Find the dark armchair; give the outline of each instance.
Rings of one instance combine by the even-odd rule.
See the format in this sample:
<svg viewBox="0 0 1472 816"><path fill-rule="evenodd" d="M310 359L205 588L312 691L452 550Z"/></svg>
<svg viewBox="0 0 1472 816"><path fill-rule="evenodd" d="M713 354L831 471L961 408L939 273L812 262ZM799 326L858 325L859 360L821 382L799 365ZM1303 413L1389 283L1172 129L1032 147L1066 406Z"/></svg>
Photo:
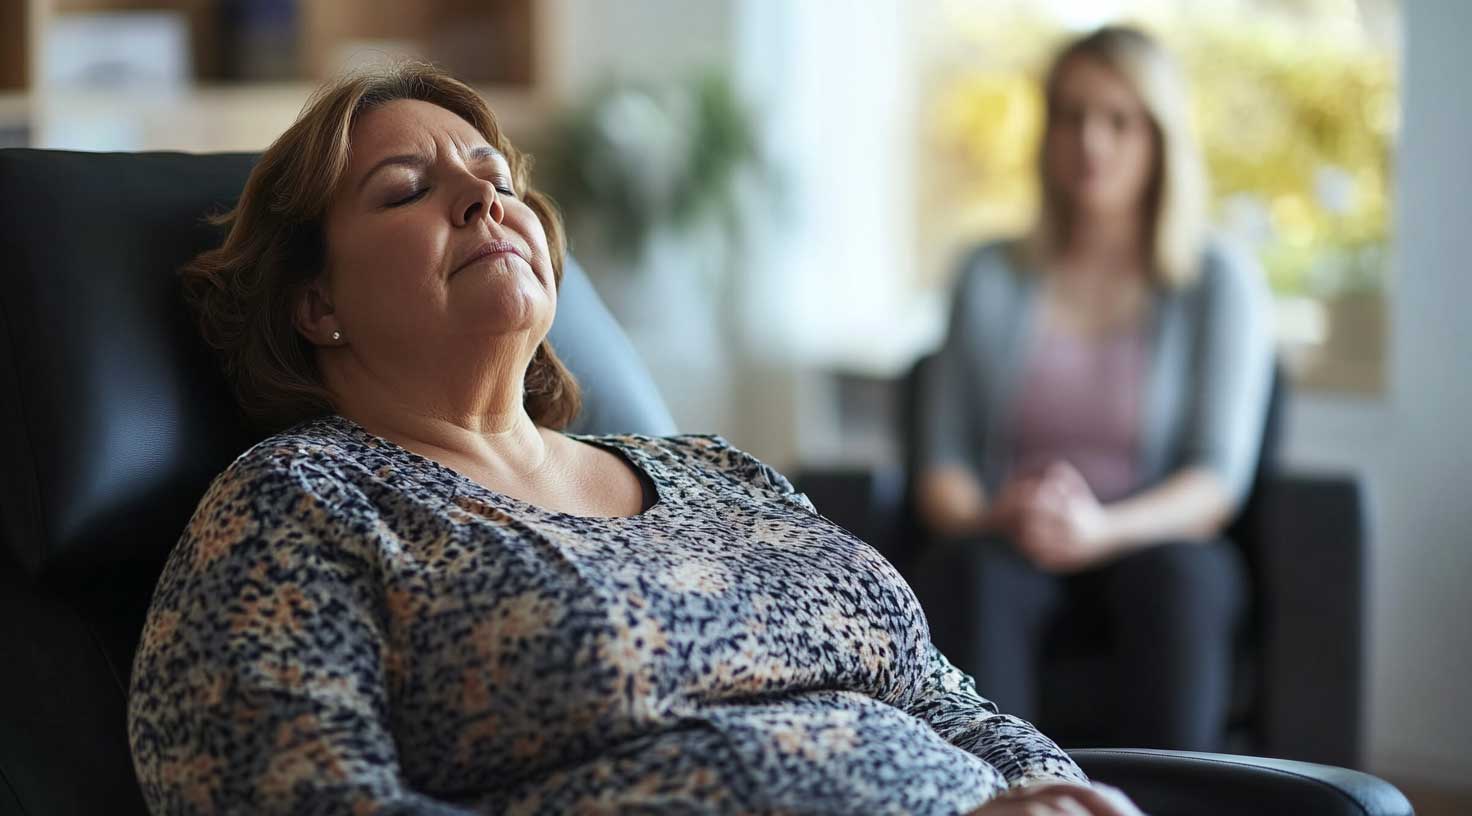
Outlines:
<svg viewBox="0 0 1472 816"><path fill-rule="evenodd" d="M0 270L0 430L6 442L0 464L0 815L142 814L143 810L125 737L125 703L134 648L159 569L208 481L251 441L210 355L201 346L178 297L174 269L221 237L201 216L228 206L238 194L255 157L247 155L92 154L0 149ZM1411 809L1393 787L1361 773L1302 765L1273 769L1241 759L1114 751L1077 754L1097 778L1118 783L1157 812L1211 813L1210 803L1251 801L1256 812L1405 814ZM572 266L565 281L553 342L586 389L587 407L578 429L669 433L673 425L644 368L581 274Z"/></svg>

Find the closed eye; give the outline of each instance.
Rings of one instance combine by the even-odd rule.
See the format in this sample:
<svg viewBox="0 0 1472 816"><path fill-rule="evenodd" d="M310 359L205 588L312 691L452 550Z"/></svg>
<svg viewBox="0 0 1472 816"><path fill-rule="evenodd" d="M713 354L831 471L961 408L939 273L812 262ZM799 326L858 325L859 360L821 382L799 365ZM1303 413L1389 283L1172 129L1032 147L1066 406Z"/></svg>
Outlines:
<svg viewBox="0 0 1472 816"><path fill-rule="evenodd" d="M405 205L414 201L421 197L429 190L428 186L419 188L403 198L389 203L387 207L397 207Z"/></svg>
<svg viewBox="0 0 1472 816"><path fill-rule="evenodd" d="M499 194L515 197L516 194L509 180L502 176L496 176L491 180Z"/></svg>

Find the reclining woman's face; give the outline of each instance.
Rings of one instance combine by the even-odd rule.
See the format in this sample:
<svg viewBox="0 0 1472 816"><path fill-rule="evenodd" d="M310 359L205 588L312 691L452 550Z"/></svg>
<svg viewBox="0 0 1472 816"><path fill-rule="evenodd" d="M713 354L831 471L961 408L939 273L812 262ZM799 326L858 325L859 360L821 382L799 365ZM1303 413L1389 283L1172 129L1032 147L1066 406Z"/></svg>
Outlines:
<svg viewBox="0 0 1472 816"><path fill-rule="evenodd" d="M344 339L360 362L420 375L455 368L455 358L494 355L525 364L552 324L556 298L553 268L542 223L514 188L508 162L475 127L447 109L419 100L396 100L367 111L353 124L349 164L324 219L327 261L320 300L308 295L308 309L330 310Z"/></svg>

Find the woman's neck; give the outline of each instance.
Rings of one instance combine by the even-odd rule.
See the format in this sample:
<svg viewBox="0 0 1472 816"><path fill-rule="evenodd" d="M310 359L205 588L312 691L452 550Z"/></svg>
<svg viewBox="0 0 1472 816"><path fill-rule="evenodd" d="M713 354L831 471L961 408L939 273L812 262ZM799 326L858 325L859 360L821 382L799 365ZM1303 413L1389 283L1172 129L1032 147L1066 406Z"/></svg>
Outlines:
<svg viewBox="0 0 1472 816"><path fill-rule="evenodd" d="M499 376L493 377L436 378L441 386L451 378L460 384L454 394L435 391L429 383L416 383L413 388L385 381L363 366L350 365L343 368L324 370L339 413L371 432L412 451L462 471L469 467L494 476L521 477L544 468L549 454L546 439L525 410L520 379Z"/></svg>
<svg viewBox="0 0 1472 816"><path fill-rule="evenodd" d="M1094 214L1077 212L1068 227L1068 239L1060 258L1064 269L1102 273L1127 271L1142 272L1148 264L1147 241L1142 217L1138 213L1120 214Z"/></svg>
<svg viewBox="0 0 1472 816"><path fill-rule="evenodd" d="M448 417L400 405L378 405L365 409L342 405L339 412L369 431L414 452L460 470L470 467L478 471L512 477L521 477L539 470L547 463L548 447L540 430L522 408L502 413L475 416L471 422L462 417Z"/></svg>
<svg viewBox="0 0 1472 816"><path fill-rule="evenodd" d="M1078 217L1070 226L1066 244L1050 265L1046 295L1049 306L1049 320L1070 333L1093 337L1126 327L1138 325L1148 300L1148 246L1139 217L1112 215L1108 217Z"/></svg>

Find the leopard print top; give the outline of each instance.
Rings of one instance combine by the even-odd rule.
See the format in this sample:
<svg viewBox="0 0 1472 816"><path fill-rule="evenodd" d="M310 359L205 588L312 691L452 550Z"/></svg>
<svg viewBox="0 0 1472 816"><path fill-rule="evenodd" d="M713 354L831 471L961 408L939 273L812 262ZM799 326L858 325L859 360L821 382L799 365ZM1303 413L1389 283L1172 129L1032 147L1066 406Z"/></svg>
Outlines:
<svg viewBox="0 0 1472 816"><path fill-rule="evenodd" d="M1064 752L1024 721L1002 714L935 650L916 598L890 564L869 547L824 518L776 471L716 437L574 436L619 454L653 483L656 501L635 517L593 518L554 512L502 495L335 415L306 423L251 448L214 481L167 563L154 595L132 673L128 731L141 789L153 813L863 813L954 814L968 811L1011 786L1047 779L1087 780Z"/></svg>

